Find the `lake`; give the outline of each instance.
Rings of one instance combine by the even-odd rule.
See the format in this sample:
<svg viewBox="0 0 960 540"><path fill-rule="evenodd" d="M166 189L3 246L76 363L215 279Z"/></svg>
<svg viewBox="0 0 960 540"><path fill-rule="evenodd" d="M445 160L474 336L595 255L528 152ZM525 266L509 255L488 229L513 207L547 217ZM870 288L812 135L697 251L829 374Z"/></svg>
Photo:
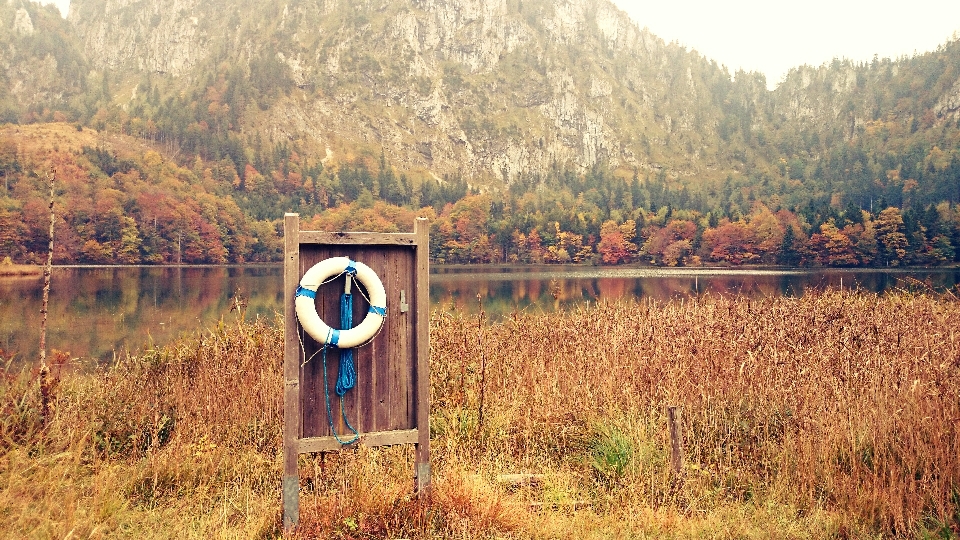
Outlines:
<svg viewBox="0 0 960 540"><path fill-rule="evenodd" d="M169 342L182 335L211 327L221 319L232 322L237 315L230 308L237 293L247 302L246 316L274 318L283 309L282 269L281 265L248 265L244 266L136 267L57 267L53 268L47 347L70 352L71 356L94 362L109 361L115 355ZM799 295L808 290L832 287L856 288L879 293L895 288L931 287L939 292L960 285L960 269L737 269L551 266L471 266L435 266L431 272L430 299L434 309L475 313L481 308L494 319L516 311L550 312L604 299L635 298L665 299L698 294L743 294L752 296ZM43 279L35 277L0 278L0 348L24 360L37 358Z"/></svg>

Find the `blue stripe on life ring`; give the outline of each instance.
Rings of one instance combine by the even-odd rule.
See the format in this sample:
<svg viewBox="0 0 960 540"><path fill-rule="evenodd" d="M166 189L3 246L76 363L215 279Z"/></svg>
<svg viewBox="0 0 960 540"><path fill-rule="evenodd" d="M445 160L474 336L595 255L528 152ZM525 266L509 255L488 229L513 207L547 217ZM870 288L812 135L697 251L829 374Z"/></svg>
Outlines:
<svg viewBox="0 0 960 540"><path fill-rule="evenodd" d="M386 315L386 308L384 307L374 306L370 305L368 312L371 313L385 317Z"/></svg>
<svg viewBox="0 0 960 540"><path fill-rule="evenodd" d="M298 286L296 292L295 297L299 297L302 296L314 299L316 298L316 291L304 288L302 286Z"/></svg>
<svg viewBox="0 0 960 540"><path fill-rule="evenodd" d="M345 273L356 276L355 275L357 274L357 270L355 264L353 260L348 259L348 263L345 269Z"/></svg>

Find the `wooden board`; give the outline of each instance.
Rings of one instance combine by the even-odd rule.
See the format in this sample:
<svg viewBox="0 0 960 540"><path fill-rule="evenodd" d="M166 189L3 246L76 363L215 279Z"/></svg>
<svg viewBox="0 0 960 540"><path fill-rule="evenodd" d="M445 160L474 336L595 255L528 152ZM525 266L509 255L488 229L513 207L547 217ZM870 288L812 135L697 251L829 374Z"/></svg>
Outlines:
<svg viewBox="0 0 960 540"><path fill-rule="evenodd" d="M423 494L430 484L429 441L429 226L425 219L417 219L414 233L372 233L300 231L298 214L286 214L285 219L285 247L284 466L283 489L284 525L288 530L297 524L299 506L297 456L301 453L335 451L344 448L334 435L345 441L355 438L343 417L361 434L359 444L370 446L416 444L416 490ZM341 351L334 349L324 349L302 329L295 315L294 294L300 278L312 266L326 258L344 256L367 265L379 276L387 296L387 315L380 331L370 343L353 350L357 384L341 400L335 391ZM320 318L333 328L341 328L340 305L346 277L340 274L318 289L315 305ZM352 290L354 327L365 317L369 307L362 285L355 281Z"/></svg>
<svg viewBox="0 0 960 540"><path fill-rule="evenodd" d="M412 429L417 428L415 389L411 383L418 367L413 354L414 334L413 311L400 312L401 296L413 295L415 288L415 251L407 247L392 246L337 246L302 244L300 248L300 275L315 264L330 257L344 256L367 265L380 277L387 295L387 315L380 331L370 344L353 349L357 385L343 397L343 411L351 425L362 433ZM343 440L353 439L353 434L344 423L335 386L339 371L341 350L328 348L325 352L313 338L298 328L306 360L300 367L301 438L332 436L326 401L328 395L335 429ZM345 276L340 276L319 288L316 300L317 313L332 328L341 328L340 315L341 297L344 290ZM352 289L354 327L366 316L369 306L361 285L356 281ZM326 364L327 393L324 390L324 356Z"/></svg>

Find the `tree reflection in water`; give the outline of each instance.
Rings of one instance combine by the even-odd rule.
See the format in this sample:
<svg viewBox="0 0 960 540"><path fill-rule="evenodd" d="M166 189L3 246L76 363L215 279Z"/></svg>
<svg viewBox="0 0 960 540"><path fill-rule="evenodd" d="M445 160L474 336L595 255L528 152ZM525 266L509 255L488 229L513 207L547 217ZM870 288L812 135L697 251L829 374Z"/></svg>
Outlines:
<svg viewBox="0 0 960 540"><path fill-rule="evenodd" d="M221 319L232 321L238 315L230 310L234 296L241 293L247 303L246 317L275 317L283 310L282 269L278 264L234 267L57 267L53 271L47 346L90 361L103 362L127 350L134 351L212 327ZM894 287L915 287L914 279L928 282L936 291L956 287L960 280L960 269L913 269L889 271L849 270L754 270L582 267L436 266L431 277L430 298L433 308L474 314L479 308L476 295L480 294L484 311L494 319L521 310L549 311L570 308L585 302L639 298L662 300L699 294L799 295L808 290L833 286L856 287L872 292L882 292ZM21 361L33 361L38 355L41 280L37 277L0 278L0 349L17 353Z"/></svg>

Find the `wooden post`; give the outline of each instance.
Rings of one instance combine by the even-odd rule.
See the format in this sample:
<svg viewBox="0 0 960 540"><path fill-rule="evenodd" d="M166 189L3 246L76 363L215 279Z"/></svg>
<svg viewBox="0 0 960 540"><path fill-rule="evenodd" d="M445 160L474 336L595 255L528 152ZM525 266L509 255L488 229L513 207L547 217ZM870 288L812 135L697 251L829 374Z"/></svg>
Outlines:
<svg viewBox="0 0 960 540"><path fill-rule="evenodd" d="M671 446L671 468L674 475L679 475L682 469L683 463L683 438L681 426L681 408L674 406L667 406Z"/></svg>
<svg viewBox="0 0 960 540"><path fill-rule="evenodd" d="M284 386L283 391L284 411L283 462L282 493L283 507L283 528L289 530L295 527L299 520L299 478L298 465L300 429L300 406L299 385L300 351L297 322L294 303L290 301L284 301L284 365L283 374ZM285 262L283 295L288 296L299 285L299 214L287 213L284 219Z"/></svg>
<svg viewBox="0 0 960 540"><path fill-rule="evenodd" d="M429 221L422 217L415 220L414 233L419 247L416 254L416 272L417 276L416 309L418 320L424 323L417 326L416 332L417 392L416 414L418 431L418 440L416 446L416 455L415 486L418 494L428 495L431 482L429 425L430 395L429 338Z"/></svg>

